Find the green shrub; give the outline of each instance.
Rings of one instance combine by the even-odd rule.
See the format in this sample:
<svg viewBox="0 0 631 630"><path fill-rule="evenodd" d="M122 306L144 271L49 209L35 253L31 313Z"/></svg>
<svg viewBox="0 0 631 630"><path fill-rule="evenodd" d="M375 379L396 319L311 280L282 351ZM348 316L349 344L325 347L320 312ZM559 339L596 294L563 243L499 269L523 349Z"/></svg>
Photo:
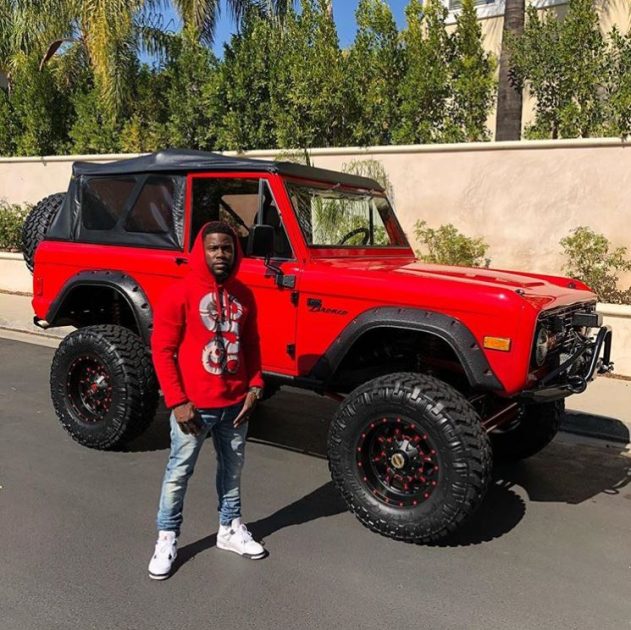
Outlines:
<svg viewBox="0 0 631 630"><path fill-rule="evenodd" d="M585 226L580 226L559 242L563 247L566 260L564 271L570 276L584 282L597 294L600 301L617 304L631 304L631 287L625 290L618 289L619 273L631 271L631 261L628 257L627 248L623 247L612 249L609 240L602 234L597 233Z"/></svg>
<svg viewBox="0 0 631 630"><path fill-rule="evenodd" d="M465 266L472 267L489 266L490 260L484 257L488 249L488 244L481 238L474 238L466 236L459 232L456 227L451 224L442 225L436 229L427 227L427 222L418 220L414 227L415 238L423 246L421 250L417 250L418 256L422 261L439 264Z"/></svg>
<svg viewBox="0 0 631 630"><path fill-rule="evenodd" d="M5 202L0 202L0 250L21 251L21 236L22 226L27 215L31 208L28 206L22 206L15 204L9 204Z"/></svg>

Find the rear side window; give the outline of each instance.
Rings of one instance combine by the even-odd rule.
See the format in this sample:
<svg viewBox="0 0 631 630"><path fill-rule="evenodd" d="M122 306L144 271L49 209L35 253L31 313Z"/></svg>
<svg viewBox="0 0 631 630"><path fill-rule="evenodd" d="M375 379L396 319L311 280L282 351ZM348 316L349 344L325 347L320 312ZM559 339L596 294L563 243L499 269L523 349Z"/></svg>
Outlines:
<svg viewBox="0 0 631 630"><path fill-rule="evenodd" d="M175 184L172 178L160 176L149 176L146 181L125 223L125 229L129 232L137 232L157 234L165 234L173 231L173 212Z"/></svg>
<svg viewBox="0 0 631 630"><path fill-rule="evenodd" d="M124 211L126 203L136 183L136 179L132 177L115 178L109 177L107 178L90 178L85 181L82 192L82 221L85 228L91 230L111 230L117 223Z"/></svg>

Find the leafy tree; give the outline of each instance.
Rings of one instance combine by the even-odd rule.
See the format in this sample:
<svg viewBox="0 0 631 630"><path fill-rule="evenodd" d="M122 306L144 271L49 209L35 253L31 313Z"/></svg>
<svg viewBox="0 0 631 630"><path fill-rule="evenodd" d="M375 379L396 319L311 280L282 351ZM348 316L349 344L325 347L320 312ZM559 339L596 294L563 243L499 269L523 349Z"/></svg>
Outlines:
<svg viewBox="0 0 631 630"><path fill-rule="evenodd" d="M483 49L481 28L474 5L474 0L463 0L461 11L457 18L457 27L453 38L454 54L451 66L453 85L453 112L454 122L460 127L463 141L471 142L489 139L489 131L486 125L487 117L492 106L495 94L495 75L496 62L494 57Z"/></svg>
<svg viewBox="0 0 631 630"><path fill-rule="evenodd" d="M424 5L418 0L411 0L406 8L407 28L403 33L403 40L405 47L405 71L400 86L400 121L394 134L395 141L402 144L448 142L457 138L458 134L457 128L449 115L452 98L450 71L450 65L454 54L452 41L445 28L445 22L448 12L440 0L426 0Z"/></svg>
<svg viewBox="0 0 631 630"><path fill-rule="evenodd" d="M223 148L240 150L273 148L276 143L275 132L271 114L270 85L275 80L273 62L276 51L277 29L271 22L251 11L246 18L242 32L234 36L225 48L223 61L220 65L217 89L221 123L218 129L218 145Z"/></svg>
<svg viewBox="0 0 631 630"><path fill-rule="evenodd" d="M10 110L12 114L15 149L18 155L46 155L65 152L67 145L67 132L71 111L69 99L60 89L51 71L46 68L39 72L37 58L24 56L16 67L13 77L10 98Z"/></svg>
<svg viewBox="0 0 631 630"><path fill-rule="evenodd" d="M73 98L73 102L76 114L76 118L69 132L72 143L71 148L72 153L84 154L115 153L120 151L119 141L120 127L110 115L104 106L99 89L92 87L86 87L85 90L78 91Z"/></svg>
<svg viewBox="0 0 631 630"><path fill-rule="evenodd" d="M341 146L348 144L350 137L347 122L347 84L335 26L326 0L302 0L302 12L288 11L278 38L278 50L274 62L273 80L270 84L271 114L274 123L277 145L283 147Z"/></svg>
<svg viewBox="0 0 631 630"><path fill-rule="evenodd" d="M347 80L352 83L352 101L354 108L352 130L352 142L362 146L391 144L394 129L398 121L399 99L398 89L403 72L403 51L395 20L387 3L383 0L360 0L356 13L358 33L348 55L348 63Z"/></svg>
<svg viewBox="0 0 631 630"><path fill-rule="evenodd" d="M604 125L604 110L601 96L605 74L605 43L599 27L599 19L592 0L570 0L567 16L561 22L551 15L540 17L536 9L530 5L527 11L527 23L523 35L513 39L510 45L514 76L518 86L525 82L536 99L536 121L527 131L528 137L586 137L602 133Z"/></svg>
<svg viewBox="0 0 631 630"><path fill-rule="evenodd" d="M607 132L612 135L625 136L631 134L631 32L623 36L615 26L610 33L610 44L606 70L605 87L606 98L605 102L607 125Z"/></svg>
<svg viewBox="0 0 631 630"><path fill-rule="evenodd" d="M216 108L216 100L215 95L218 78L218 63L208 48L197 42L187 30L180 37L179 48L176 58L166 66L165 72L168 85L166 93L166 101L169 115L166 127L168 146L201 149L213 149L216 143L216 122L214 115Z"/></svg>
<svg viewBox="0 0 631 630"><path fill-rule="evenodd" d="M15 154L16 148L16 143L17 131L15 123L15 114L11 103L9 97L8 91L0 88L0 156L10 156Z"/></svg>
<svg viewBox="0 0 631 630"><path fill-rule="evenodd" d="M154 151L169 145L167 128L169 116L168 102L164 95L169 93L170 77L164 69L152 69L143 64L137 75L134 87L134 102L129 119L124 123L120 141L122 150L137 152ZM130 135L128 140L126 133L128 129ZM138 141L132 141L135 136Z"/></svg>

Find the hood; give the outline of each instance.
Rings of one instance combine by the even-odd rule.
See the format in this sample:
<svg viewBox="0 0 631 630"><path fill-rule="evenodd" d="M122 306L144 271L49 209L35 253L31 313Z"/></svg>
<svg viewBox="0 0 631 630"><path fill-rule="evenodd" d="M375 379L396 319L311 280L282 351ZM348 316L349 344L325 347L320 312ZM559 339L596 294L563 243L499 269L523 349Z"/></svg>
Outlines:
<svg viewBox="0 0 631 630"><path fill-rule="evenodd" d="M190 275L203 285L210 288L217 286L217 282L206 262L202 236L206 227L210 222L202 226L195 240L190 259ZM235 232L231 229L231 233L234 245L235 256L231 272L222 284L225 285L230 283L237 275L243 254L240 242Z"/></svg>
<svg viewBox="0 0 631 630"><path fill-rule="evenodd" d="M363 298L371 298L380 286L386 293L389 303L414 306L431 306L450 312L476 310L480 312L513 306L528 304L537 310L559 307L585 301L595 301L596 297L584 283L569 278L494 269L447 266L424 263L408 259L380 259L320 258L318 262L322 270L322 276L335 277L335 292L359 296L358 287L364 287Z"/></svg>

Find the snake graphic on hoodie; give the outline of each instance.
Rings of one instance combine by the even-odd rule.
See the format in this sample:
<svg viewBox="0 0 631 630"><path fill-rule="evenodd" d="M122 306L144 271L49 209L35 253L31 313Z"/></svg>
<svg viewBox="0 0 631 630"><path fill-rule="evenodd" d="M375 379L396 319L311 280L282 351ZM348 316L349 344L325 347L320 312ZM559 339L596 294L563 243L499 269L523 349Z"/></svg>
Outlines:
<svg viewBox="0 0 631 630"><path fill-rule="evenodd" d="M231 274L221 283L217 282L206 262L202 236L205 225L196 238L190 259L190 269L187 275L166 290L155 310L151 344L154 364L167 407L171 408L189 401L198 409L227 407L244 399L250 387L262 387L260 348L257 328L255 303L251 291L235 277L242 257L239 241L233 233L235 256Z"/></svg>

